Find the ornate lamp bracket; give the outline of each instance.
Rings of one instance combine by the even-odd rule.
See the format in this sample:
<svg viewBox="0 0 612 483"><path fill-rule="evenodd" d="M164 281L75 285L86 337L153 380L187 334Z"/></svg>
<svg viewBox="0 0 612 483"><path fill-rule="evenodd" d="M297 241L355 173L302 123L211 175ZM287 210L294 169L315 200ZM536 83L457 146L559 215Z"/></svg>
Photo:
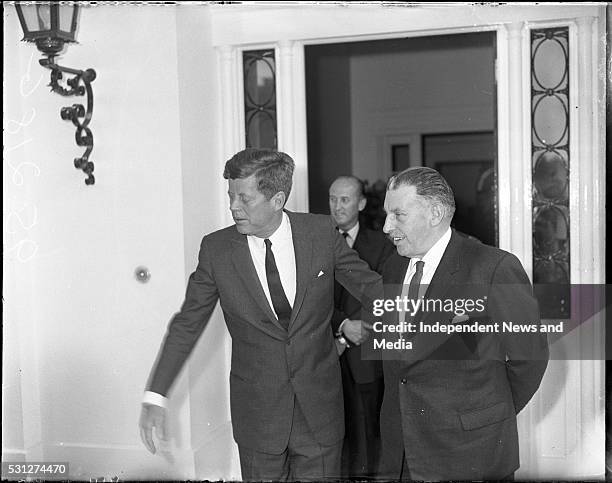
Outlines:
<svg viewBox="0 0 612 483"><path fill-rule="evenodd" d="M40 65L51 70L49 85L52 91L66 97L71 96L81 96L87 94L87 109L81 104L75 104L61 108L60 115L63 120L70 120L76 128L75 139L77 146L85 147L85 151L81 157L73 159L75 168L80 169L86 174L85 185L91 185L95 184L94 169L94 163L88 160L93 148L93 134L88 126L92 118L93 106L93 94L91 83L96 79L96 73L94 69L78 70L65 67L55 64L53 55L38 61ZM65 80L68 87L60 85L65 73L74 76Z"/></svg>

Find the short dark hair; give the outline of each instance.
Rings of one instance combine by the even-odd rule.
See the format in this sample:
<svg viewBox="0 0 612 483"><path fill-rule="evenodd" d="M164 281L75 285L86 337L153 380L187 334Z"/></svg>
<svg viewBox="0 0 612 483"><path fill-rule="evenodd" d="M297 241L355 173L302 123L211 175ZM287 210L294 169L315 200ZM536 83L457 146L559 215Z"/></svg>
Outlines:
<svg viewBox="0 0 612 483"><path fill-rule="evenodd" d="M265 197L268 200L277 193L281 191L285 193L285 199L288 199L292 185L292 177L294 170L295 163L291 157L285 153L271 149L247 148L237 153L230 159L226 162L223 175L224 179L243 179L254 175L257 182L257 188Z"/></svg>
<svg viewBox="0 0 612 483"><path fill-rule="evenodd" d="M344 180L350 181L354 183L357 189L357 193L360 199L366 198L365 184L362 180L357 177L353 175L340 175L333 181Z"/></svg>
<svg viewBox="0 0 612 483"><path fill-rule="evenodd" d="M410 186L414 186L418 195L442 204L446 208L448 216L452 217L455 211L455 201L452 189L446 180L437 170L427 167L411 167L390 178L387 185L387 190L393 190L405 185Z"/></svg>

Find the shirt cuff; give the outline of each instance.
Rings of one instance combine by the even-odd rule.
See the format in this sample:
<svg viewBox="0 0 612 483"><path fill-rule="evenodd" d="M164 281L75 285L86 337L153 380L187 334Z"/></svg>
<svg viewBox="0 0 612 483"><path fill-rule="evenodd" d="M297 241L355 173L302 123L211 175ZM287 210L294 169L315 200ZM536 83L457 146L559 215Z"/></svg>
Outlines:
<svg viewBox="0 0 612 483"><path fill-rule="evenodd" d="M341 323L339 327L338 328L337 335L342 335L343 333L342 329L343 329L344 324L350 319L346 318L341 322Z"/></svg>
<svg viewBox="0 0 612 483"><path fill-rule="evenodd" d="M160 394L153 392L149 391L145 391L143 396L142 403L147 404L158 406L165 408L167 407L168 398L165 397Z"/></svg>

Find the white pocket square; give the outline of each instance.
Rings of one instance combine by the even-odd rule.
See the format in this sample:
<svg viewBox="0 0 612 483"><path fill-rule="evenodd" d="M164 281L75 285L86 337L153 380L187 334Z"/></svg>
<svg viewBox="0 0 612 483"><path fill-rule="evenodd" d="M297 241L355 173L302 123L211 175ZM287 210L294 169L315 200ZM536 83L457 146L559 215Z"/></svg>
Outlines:
<svg viewBox="0 0 612 483"><path fill-rule="evenodd" d="M317 274L317 278L322 276L323 274L324 276L324 272L323 271L319 271L318 276Z"/></svg>

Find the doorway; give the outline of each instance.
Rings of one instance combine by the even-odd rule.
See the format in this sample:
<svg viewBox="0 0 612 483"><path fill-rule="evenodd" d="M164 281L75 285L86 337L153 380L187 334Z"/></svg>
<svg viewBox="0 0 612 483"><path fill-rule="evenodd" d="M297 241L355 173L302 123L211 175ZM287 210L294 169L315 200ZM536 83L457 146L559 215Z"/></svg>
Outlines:
<svg viewBox="0 0 612 483"><path fill-rule="evenodd" d="M386 182L391 175L411 166L429 166L442 172L455 192L457 207L454 227L489 244L498 246L495 54L495 32L470 33L305 46L305 59L309 206L312 213L328 213L328 187L338 175L352 174L365 181L368 203L360 221L373 229L381 229L384 222L383 204Z"/></svg>

